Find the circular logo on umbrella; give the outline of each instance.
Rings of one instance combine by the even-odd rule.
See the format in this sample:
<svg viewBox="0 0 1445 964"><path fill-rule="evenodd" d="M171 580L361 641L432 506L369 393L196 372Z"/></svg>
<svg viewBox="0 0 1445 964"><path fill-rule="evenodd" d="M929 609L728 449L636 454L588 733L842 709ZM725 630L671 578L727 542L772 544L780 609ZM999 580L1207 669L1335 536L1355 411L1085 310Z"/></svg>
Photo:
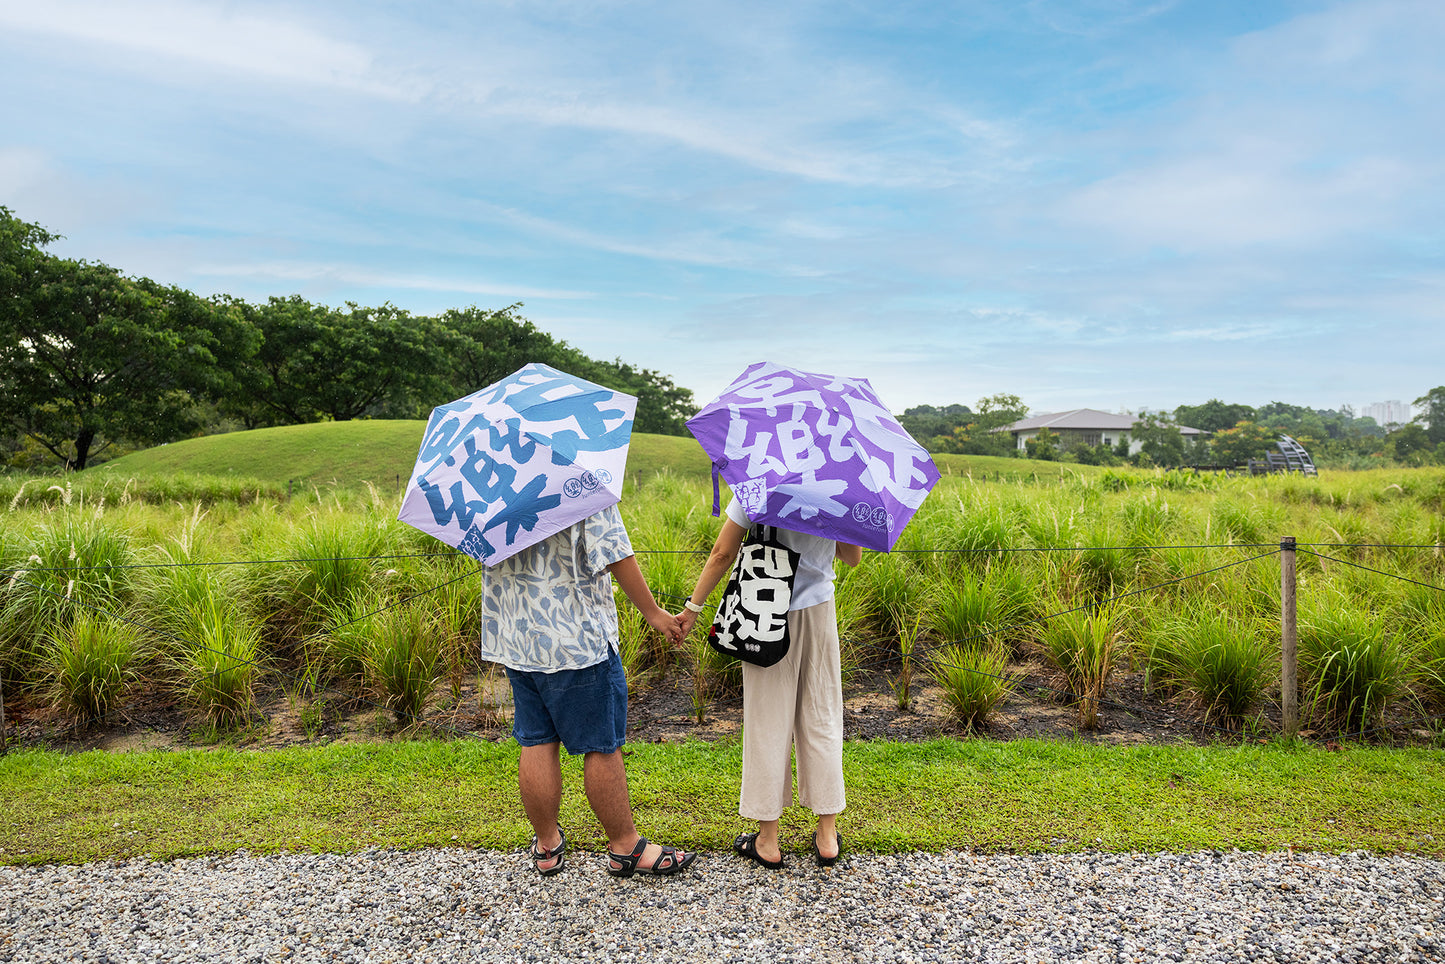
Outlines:
<svg viewBox="0 0 1445 964"><path fill-rule="evenodd" d="M872 506L867 503L860 502L855 504L852 510L852 516L855 522L870 525L876 528L892 528L892 518L885 508L880 506Z"/></svg>
<svg viewBox="0 0 1445 964"><path fill-rule="evenodd" d="M603 470L595 475L590 472L584 472L579 477L567 480L563 485L564 494L570 498L578 498L586 492L591 492L611 479L610 472Z"/></svg>

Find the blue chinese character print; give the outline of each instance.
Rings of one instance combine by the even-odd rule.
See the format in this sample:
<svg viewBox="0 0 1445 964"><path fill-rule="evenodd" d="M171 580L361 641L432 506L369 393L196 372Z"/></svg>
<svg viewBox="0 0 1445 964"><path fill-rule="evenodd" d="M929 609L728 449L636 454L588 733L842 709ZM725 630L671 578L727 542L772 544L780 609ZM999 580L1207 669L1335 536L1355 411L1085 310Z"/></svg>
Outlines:
<svg viewBox="0 0 1445 964"><path fill-rule="evenodd" d="M537 475L521 491L510 493L504 500L508 506L488 520L483 527L484 532L500 525L506 525L505 538L508 544L514 542L519 529L533 530L539 522L542 513L559 505L561 501L561 494L541 495L548 481L547 475Z"/></svg>
<svg viewBox="0 0 1445 964"><path fill-rule="evenodd" d="M437 525L446 526L451 519L455 517L458 527L464 530L472 526L473 519L477 514L485 512L488 507L486 502L466 499L463 482L457 481L452 484L448 493L452 499L449 504L438 486L424 478L419 480L419 484Z"/></svg>

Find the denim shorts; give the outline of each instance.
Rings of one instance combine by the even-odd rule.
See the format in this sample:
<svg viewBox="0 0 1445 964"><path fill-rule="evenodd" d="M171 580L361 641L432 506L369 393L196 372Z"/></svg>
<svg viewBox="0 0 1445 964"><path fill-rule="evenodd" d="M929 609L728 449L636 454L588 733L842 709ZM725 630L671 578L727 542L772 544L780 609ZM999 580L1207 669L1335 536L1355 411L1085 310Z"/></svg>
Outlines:
<svg viewBox="0 0 1445 964"><path fill-rule="evenodd" d="M513 735L521 746L534 746L561 742L569 754L612 753L625 743L628 698L625 673L617 650L611 650L609 659L586 668L549 673L506 670L513 691L514 709Z"/></svg>

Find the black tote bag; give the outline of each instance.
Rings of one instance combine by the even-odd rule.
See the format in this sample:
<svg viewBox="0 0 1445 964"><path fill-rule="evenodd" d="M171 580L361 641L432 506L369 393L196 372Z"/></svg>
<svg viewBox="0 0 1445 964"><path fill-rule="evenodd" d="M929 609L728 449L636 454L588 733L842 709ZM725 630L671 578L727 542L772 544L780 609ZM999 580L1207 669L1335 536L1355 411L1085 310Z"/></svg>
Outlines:
<svg viewBox="0 0 1445 964"><path fill-rule="evenodd" d="M774 527L752 527L740 549L708 636L709 645L719 653L761 666L771 666L786 656L790 643L787 616L800 554L779 541Z"/></svg>

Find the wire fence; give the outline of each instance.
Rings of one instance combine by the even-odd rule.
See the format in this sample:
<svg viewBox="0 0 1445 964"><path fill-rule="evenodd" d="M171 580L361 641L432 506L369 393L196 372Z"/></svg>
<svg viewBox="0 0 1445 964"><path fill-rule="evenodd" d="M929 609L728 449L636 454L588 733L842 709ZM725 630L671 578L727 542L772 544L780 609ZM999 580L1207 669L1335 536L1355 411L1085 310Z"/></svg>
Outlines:
<svg viewBox="0 0 1445 964"><path fill-rule="evenodd" d="M1030 553L1191 550L1264 550L1237 560L1088 601L1083 604L1018 621L984 626L976 634L927 643L906 653L885 648L855 665L855 670L878 673L898 670L901 659L925 665L950 650L1011 633L1018 633L1073 613L1095 611L1119 602L1286 553L1303 552L1317 558L1445 594L1445 588L1321 551L1399 550L1440 552L1440 545L1369 543L1297 543L1287 538L1278 543L1222 543L1158 546L1010 547L934 550L898 550L899 554L913 556ZM278 668L268 660L242 658L101 604L77 598L30 578L35 575L62 573L73 579L85 573L156 569L298 565L341 562L374 562L463 557L451 551L201 562L144 563L96 566L14 567L0 571L0 580L9 586L22 585L42 594L92 611L155 636L276 675L284 689L314 695L317 681L309 667L293 672ZM1164 707L1146 707L1022 678L1017 674L992 674L970 667L967 672L993 678L1013 695L1040 701L1090 703L1097 709L1113 709L1142 720L1179 720L1180 714ZM328 627L306 639L307 643L424 598L453 584L480 574L480 565L455 576ZM634 726L651 726L733 708L741 703L741 694L710 699L686 712L634 720ZM1413 717L1396 723L1318 736L1322 740L1345 735L1365 739L1394 728L1439 723L1445 716L1423 710ZM476 733L434 717L424 722L432 730L457 738L476 737ZM1202 732L1237 738L1240 730L1193 718L1187 725ZM361 691L352 695L351 704L364 710L388 711L388 704ZM673 555L704 558L707 550L638 550L638 557ZM4 686L0 679L0 753L7 747L3 696ZM113 709L94 722L103 726L127 718L123 709ZM659 592L657 596L680 610L683 597Z"/></svg>

